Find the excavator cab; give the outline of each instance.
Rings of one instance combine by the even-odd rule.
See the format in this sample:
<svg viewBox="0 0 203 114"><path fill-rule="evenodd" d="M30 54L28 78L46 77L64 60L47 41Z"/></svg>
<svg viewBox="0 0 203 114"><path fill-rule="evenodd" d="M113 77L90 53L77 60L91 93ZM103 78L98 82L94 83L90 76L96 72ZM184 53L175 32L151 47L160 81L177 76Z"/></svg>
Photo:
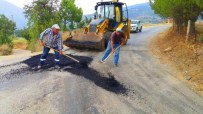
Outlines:
<svg viewBox="0 0 203 114"><path fill-rule="evenodd" d="M121 23L121 18L120 18L122 13L119 12L123 10L120 8L122 8L120 4L118 5L114 4L116 3L112 4L111 2L99 2L95 7L96 12L95 14L96 20L100 20L100 19L102 20L109 19L109 29L112 29L116 27L114 26L117 26L120 21ZM115 11L118 10L117 12Z"/></svg>
<svg viewBox="0 0 203 114"><path fill-rule="evenodd" d="M127 41L129 39L130 29L130 20L127 18L125 17L124 19L124 15L128 15L127 9L127 5L124 3L116 1L107 1L103 2L98 2L95 7L95 11L94 18L90 23L89 25L83 28L83 32L76 32L76 33L71 39L67 39L64 43L66 46L73 47L91 48L100 50L104 50L106 47L108 43L111 33L115 31L117 28L121 28L126 36L125 40ZM126 8L126 13L123 13L123 7L125 4Z"/></svg>

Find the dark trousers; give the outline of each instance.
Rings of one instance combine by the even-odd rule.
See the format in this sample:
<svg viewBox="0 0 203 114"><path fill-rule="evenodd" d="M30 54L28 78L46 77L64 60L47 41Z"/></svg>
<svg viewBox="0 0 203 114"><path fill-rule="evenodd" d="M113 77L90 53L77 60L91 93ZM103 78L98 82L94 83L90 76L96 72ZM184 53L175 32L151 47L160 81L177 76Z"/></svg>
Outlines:
<svg viewBox="0 0 203 114"><path fill-rule="evenodd" d="M43 66L45 62L47 57L50 50L50 48L44 46L42 55L41 56L40 61L40 65ZM55 52L55 57L54 62L55 60L55 65L59 65L59 60L60 62L59 57L59 53L57 51L53 51ZM52 47L57 50L58 50L58 47Z"/></svg>

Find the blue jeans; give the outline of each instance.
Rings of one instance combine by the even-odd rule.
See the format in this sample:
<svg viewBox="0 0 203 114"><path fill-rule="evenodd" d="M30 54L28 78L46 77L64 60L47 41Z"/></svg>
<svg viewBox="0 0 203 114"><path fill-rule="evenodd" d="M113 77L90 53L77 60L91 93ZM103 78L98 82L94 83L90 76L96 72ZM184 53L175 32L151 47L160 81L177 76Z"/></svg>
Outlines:
<svg viewBox="0 0 203 114"><path fill-rule="evenodd" d="M46 61L46 59L50 50L50 48L44 46L42 56L41 54L40 61L40 65L43 66L45 61ZM55 52L55 58L54 62L55 60L55 65L59 65L59 60L60 62L59 57L59 53L57 51L53 51ZM58 50L58 47L54 47L52 48Z"/></svg>
<svg viewBox="0 0 203 114"><path fill-rule="evenodd" d="M107 47L101 60L101 61L105 60L106 56L107 58L108 56L111 52L112 51L111 46L111 44L109 40ZM119 57L119 53L120 49L119 47L116 51L115 49L114 56L114 64L118 64ZM114 44L114 49L118 47L120 44Z"/></svg>

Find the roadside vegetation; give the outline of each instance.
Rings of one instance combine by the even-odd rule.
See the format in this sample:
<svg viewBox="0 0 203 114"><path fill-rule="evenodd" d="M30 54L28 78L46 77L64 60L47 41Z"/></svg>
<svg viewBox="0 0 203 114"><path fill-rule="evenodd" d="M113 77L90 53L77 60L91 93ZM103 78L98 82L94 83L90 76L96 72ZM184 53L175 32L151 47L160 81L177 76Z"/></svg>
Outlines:
<svg viewBox="0 0 203 114"><path fill-rule="evenodd" d="M71 31L75 29L83 27L88 24L91 20L86 17L83 21L82 18L83 12L81 8L77 7L74 2L74 0L62 0L61 2L58 0L36 0L31 3L31 5L25 5L24 8L25 13L24 11L25 16L28 20L27 27L20 30L16 30L16 27L15 22L12 21L3 15L0 15L0 21L2 22L0 25L0 55L8 55L12 53L12 49L14 48L27 49L31 50L33 52L41 50L42 47L39 44L39 36L41 32L47 28L49 28L54 24L56 23L60 25L61 29L60 29L62 33L67 33L67 31Z"/></svg>
<svg viewBox="0 0 203 114"><path fill-rule="evenodd" d="M150 48L153 54L163 63L168 65L177 70L175 78L176 77L185 82L190 86L190 88L203 97L203 60L202 62L203 54L203 45L202 41L203 29L203 23L196 23L197 33L194 39L195 40L191 40L186 43L185 42L185 37L183 34L179 34L175 32L174 32L172 27L166 31L160 34L154 39L153 39L151 43Z"/></svg>
<svg viewBox="0 0 203 114"><path fill-rule="evenodd" d="M191 35L193 38L193 36L196 32L195 26L195 22L196 22L199 16L201 16L203 19L203 1L201 0L186 0L188 1L182 0L149 0L150 2L151 7L157 15L158 14L164 18L172 18L173 20L173 30L180 34L184 34L186 35L186 39L184 40L188 41Z"/></svg>
<svg viewBox="0 0 203 114"><path fill-rule="evenodd" d="M8 55L12 53L13 45L12 39L13 39L12 35L14 32L16 26L14 22L13 21L8 19L6 16L2 15L0 15L0 55Z"/></svg>
<svg viewBox="0 0 203 114"><path fill-rule="evenodd" d="M25 11L25 15L28 20L28 33L30 37L29 42L29 49L32 51L38 51L39 45L39 37L40 33L46 29L46 28L50 28L52 25L56 23L60 25L61 29L60 28L61 32L70 31L84 26L87 21L82 21L82 17L83 13L82 9L76 6L74 2L74 0L62 0L61 2L58 0L45 0L43 1L39 0L35 0L37 1L33 1L31 5L25 5L24 9Z"/></svg>
<svg viewBox="0 0 203 114"><path fill-rule="evenodd" d="M163 18L171 18L173 21L173 25L170 29L163 33L158 36L152 42L150 47L155 55L164 63L170 65L177 70L177 77L188 84L191 88L201 96L203 96L203 63L201 58L203 57L202 52L203 54L203 22L197 22L198 19L203 18L203 0L189 0L185 1L181 0L150 0L150 4L153 10Z"/></svg>
<svg viewBox="0 0 203 114"><path fill-rule="evenodd" d="M13 48L16 49L20 49L27 50L28 48L28 40L27 40L24 38L19 38L21 37L17 38L15 37L13 40Z"/></svg>
<svg viewBox="0 0 203 114"><path fill-rule="evenodd" d="M0 25L1 29L0 38L0 46L5 45L3 49L6 47L10 50L17 45L18 45L20 40L15 45L16 41L15 39L13 43L14 33L14 29L15 31L15 37L25 38L27 41L27 43L23 42L21 43L27 45L21 47L25 47L33 52L41 50L42 47L39 44L39 36L41 32L47 28L50 28L53 24L57 23L60 25L62 33L66 33L68 35L70 31L74 31L75 29L83 27L90 23L91 19L85 18L83 21L82 18L83 12L81 8L77 7L74 0L60 0L35 0L29 5L24 5L24 12L25 16L28 20L27 27L20 30L16 30L15 22L13 22L1 14L1 22L5 23L4 25ZM173 31L174 31L180 34L184 34L186 41L193 39L196 33L195 23L199 15L203 16L202 12L203 10L203 0L189 0L185 1L175 0L149 0L151 8L155 11L154 12L164 18L169 18L173 20ZM203 38L198 39L203 42ZM63 35L65 39L67 36Z"/></svg>

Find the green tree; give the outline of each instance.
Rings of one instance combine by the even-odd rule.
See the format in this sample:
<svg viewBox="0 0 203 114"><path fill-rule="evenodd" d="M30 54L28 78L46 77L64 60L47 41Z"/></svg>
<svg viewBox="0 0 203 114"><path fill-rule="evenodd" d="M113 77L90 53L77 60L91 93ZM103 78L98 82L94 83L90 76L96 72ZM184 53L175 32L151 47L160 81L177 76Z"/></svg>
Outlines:
<svg viewBox="0 0 203 114"><path fill-rule="evenodd" d="M196 0L196 5L197 3L199 7L203 8L203 0ZM202 14L200 14L203 20L203 9L201 13Z"/></svg>
<svg viewBox="0 0 203 114"><path fill-rule="evenodd" d="M0 15L0 46L3 44L10 44L8 45L12 44L12 38L10 37L14 32L15 28L16 30L16 25L14 21L13 23L13 21L8 19L5 15Z"/></svg>
<svg viewBox="0 0 203 114"><path fill-rule="evenodd" d="M85 15L85 19L78 23L77 24L77 28L81 28L88 25L92 20L91 17L89 20Z"/></svg>
<svg viewBox="0 0 203 114"><path fill-rule="evenodd" d="M28 28L24 28L20 30L17 30L16 32L16 36L25 38L26 40L30 41L31 39L31 37L29 33L29 29Z"/></svg>
<svg viewBox="0 0 203 114"><path fill-rule="evenodd" d="M155 12L156 13L163 17L169 17L173 18L174 22L174 25L177 31L180 32L182 28L187 27L188 22L190 19L190 31L189 29L190 33L188 34L194 34L195 32L195 22L203 9L202 10L202 5L197 4L203 2L200 0L149 0L150 4L152 8Z"/></svg>
<svg viewBox="0 0 203 114"><path fill-rule="evenodd" d="M73 0L62 0L62 2L61 2L59 10L61 19L63 23L63 31L64 29L65 31L68 24L70 29L74 29L75 28L75 24L79 23L81 21L82 17L83 14L82 9L77 7L74 2L76 1Z"/></svg>
<svg viewBox="0 0 203 114"><path fill-rule="evenodd" d="M92 20L92 18L88 19L85 15L85 21L84 19L85 23L85 27L86 25L87 27L88 23L89 25Z"/></svg>
<svg viewBox="0 0 203 114"><path fill-rule="evenodd" d="M28 27L29 33L31 37L30 47L32 51L35 51L35 49L34 45L38 39L39 37L39 35L44 29L49 28L55 23L61 24L61 23L58 10L59 8L59 0L33 0L33 1L31 5L25 5L24 9L25 11L25 15L28 20Z"/></svg>
<svg viewBox="0 0 203 114"><path fill-rule="evenodd" d="M200 7L203 8L203 0L195 0L196 4ZM203 11L203 10L202 9L202 11Z"/></svg>

